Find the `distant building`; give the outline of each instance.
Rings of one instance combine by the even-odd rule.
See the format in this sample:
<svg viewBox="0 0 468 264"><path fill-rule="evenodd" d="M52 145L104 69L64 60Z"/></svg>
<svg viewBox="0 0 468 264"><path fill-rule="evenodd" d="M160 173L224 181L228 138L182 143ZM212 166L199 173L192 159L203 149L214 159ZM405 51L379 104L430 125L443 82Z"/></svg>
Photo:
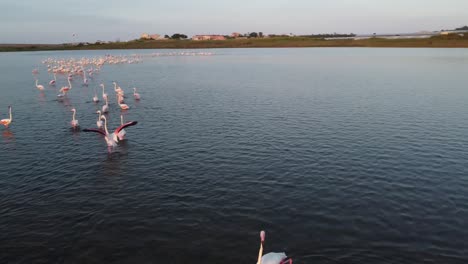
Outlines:
<svg viewBox="0 0 468 264"><path fill-rule="evenodd" d="M463 34L468 33L468 30L449 30L445 31L441 31L440 34L441 35L457 34Z"/></svg>
<svg viewBox="0 0 468 264"><path fill-rule="evenodd" d="M142 35L141 33L140 39L153 40L159 39L162 37L158 34L151 34L143 33Z"/></svg>
<svg viewBox="0 0 468 264"><path fill-rule="evenodd" d="M237 38L243 34L237 32L233 32L231 35L231 37L236 38Z"/></svg>
<svg viewBox="0 0 468 264"><path fill-rule="evenodd" d="M198 41L203 40L225 40L226 38L222 35L196 35L192 37L192 40Z"/></svg>

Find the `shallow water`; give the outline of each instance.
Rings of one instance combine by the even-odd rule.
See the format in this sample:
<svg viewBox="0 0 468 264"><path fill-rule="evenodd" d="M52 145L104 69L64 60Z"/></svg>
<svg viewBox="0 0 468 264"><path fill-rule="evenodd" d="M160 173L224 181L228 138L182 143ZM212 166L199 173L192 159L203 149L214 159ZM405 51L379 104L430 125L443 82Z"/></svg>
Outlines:
<svg viewBox="0 0 468 264"><path fill-rule="evenodd" d="M181 263L256 263L260 230L266 230L265 252L284 251L298 263L468 263L468 82L468 49L418 49L300 48L294 49L219 49L211 56L175 56L144 58L141 64L107 65L91 79L89 87L78 87L79 79L66 101L56 101L56 89L46 86L51 77L40 62L47 57L77 58L117 54L151 53L156 51L89 51L0 53L0 118L6 118L8 104L13 106L13 123L9 129L0 128L0 263ZM127 140L109 155L100 135L70 131L71 108L75 106L81 128L94 127L97 116L94 112L103 105L92 103L93 89L104 82L110 95L113 79L130 94L130 87L137 86L143 99L138 103L129 97L126 101L132 108L124 113L126 120L138 120L138 125L127 129ZM120 110L111 100L109 119L111 129L118 126ZM37 66L40 72L39 80L47 89L42 93L35 88L31 70ZM60 76L57 87L65 85L65 78Z"/></svg>

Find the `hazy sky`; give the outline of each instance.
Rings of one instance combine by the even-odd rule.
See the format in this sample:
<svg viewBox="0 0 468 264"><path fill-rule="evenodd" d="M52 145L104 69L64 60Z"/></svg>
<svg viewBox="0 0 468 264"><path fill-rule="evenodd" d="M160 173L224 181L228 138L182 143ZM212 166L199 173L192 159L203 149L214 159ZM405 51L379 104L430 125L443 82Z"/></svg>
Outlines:
<svg viewBox="0 0 468 264"><path fill-rule="evenodd" d="M468 24L468 0L234 0L230 1L224 0L83 0L79 1L65 0L0 0L0 43L59 43L75 41L120 40L136 39L142 32L164 34L183 33L190 36L196 34L229 34L233 32L256 32L261 31L267 34L293 33L298 34L325 33L398 33L450 29Z"/></svg>

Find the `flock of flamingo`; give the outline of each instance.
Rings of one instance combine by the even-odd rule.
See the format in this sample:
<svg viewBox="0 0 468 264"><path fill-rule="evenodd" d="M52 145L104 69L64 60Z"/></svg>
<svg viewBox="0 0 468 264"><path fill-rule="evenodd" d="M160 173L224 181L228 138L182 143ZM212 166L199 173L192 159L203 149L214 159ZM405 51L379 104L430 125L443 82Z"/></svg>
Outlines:
<svg viewBox="0 0 468 264"><path fill-rule="evenodd" d="M53 74L54 78L47 83L51 87L55 87L57 83L57 74L66 75L68 86L63 86L58 90L57 99L59 101L64 100L72 90L72 82L74 78L78 76L83 79L82 86L88 86L89 82L87 75L91 77L95 74L99 73L101 68L104 64L137 63L142 59L135 55L130 58L123 56L112 56L108 55L101 58L74 60L76 59L60 60L47 59L42 63L47 64L48 72ZM136 125L137 121L124 122L122 113L120 116L120 125L110 133L108 129L107 119L105 115L109 112L109 96L105 90L105 86L102 82L99 86L102 90L101 98L105 102L100 109L96 111L97 117L96 128L86 128L80 131L87 132L94 132L102 135L107 145L109 152L125 139L126 133L125 128ZM278 253L273 252L263 255L263 251L265 238L265 231L260 231L260 247L258 257L257 264L292 264L292 259L288 258L284 252ZM124 103L125 92L114 80L113 85L117 103L122 110L127 110L131 107ZM80 125L76 117L77 108L71 108L72 118L70 125L73 130L79 130ZM0 123L7 128L12 124L12 107L9 105L9 118L1 119ZM32 72L35 77L35 86L40 91L44 91L45 87L39 83L38 75L39 71L35 68ZM133 89L133 96L134 100L139 100L142 98L135 87ZM101 101L95 89L92 100L96 105ZM211 55L211 53L190 53L186 52L179 55L185 56L197 54L198 55ZM150 56L165 56L160 53L150 54ZM166 56L172 56L175 54L171 53Z"/></svg>
<svg viewBox="0 0 468 264"><path fill-rule="evenodd" d="M79 60L73 59L67 59L55 60L50 58L43 61L47 66L47 70L49 74L53 74L53 79L48 82L48 86L52 89L58 84L57 75L63 75L69 86L63 86L58 90L57 101L63 101L68 98L74 89L72 83L75 78L82 78L81 86L89 86L89 80L87 76L92 76L99 73L102 66L106 64L137 63L142 60L136 55L130 57L124 56L108 56L97 58L83 58ZM97 128L87 128L80 131L84 132L94 132L103 135L108 147L109 152L125 139L126 132L125 128L136 125L137 121L124 122L122 112L120 115L120 125L113 131L109 132L106 115L110 112L109 103L109 97L105 90L104 83L99 85L102 90L102 100L105 102L97 113L98 117L96 124ZM113 85L117 104L121 110L127 110L131 108L124 102L125 94L124 90L114 80ZM75 132L80 130L80 124L76 117L77 109L72 107L72 119L70 123L71 127ZM44 85L40 84L38 77L39 71L35 68L32 72L35 79L35 87L42 93L45 89ZM9 118L2 119L0 123L7 128L11 125L13 120L12 113L12 106L9 106ZM133 88L133 98L138 101L142 98L137 92L137 88ZM100 100L95 89L92 101L97 105Z"/></svg>

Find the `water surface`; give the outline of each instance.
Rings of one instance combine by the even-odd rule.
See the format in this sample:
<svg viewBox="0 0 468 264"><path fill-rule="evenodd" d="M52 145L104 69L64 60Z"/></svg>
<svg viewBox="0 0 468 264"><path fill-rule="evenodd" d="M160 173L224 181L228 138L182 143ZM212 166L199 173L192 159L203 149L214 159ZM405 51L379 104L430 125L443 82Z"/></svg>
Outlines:
<svg viewBox="0 0 468 264"><path fill-rule="evenodd" d="M302 48L298 49L220 49L212 56L175 56L144 58L141 64L107 65L90 82L89 87L75 87L65 102L56 101L56 89L46 86L51 77L40 62L47 58L75 58L138 53L151 53L156 51L81 51L0 53L0 116L6 118L8 105L12 105L14 121L9 129L0 128L0 263L256 263L260 230L266 230L265 251L285 252L299 263L468 263L468 82L468 49L414 49ZM138 120L138 125L127 129L127 140L109 155L104 141L97 134L70 131L71 108L75 107L82 128L95 126L97 105L92 102L93 89L104 82L110 95L113 79L130 94L132 86L138 87L143 100L126 99L131 109L124 113L126 120ZM118 127L120 110L111 100L109 119L111 128ZM48 89L42 94L35 87L31 70L37 66L40 72L39 79ZM57 86L65 85L65 79L60 77Z"/></svg>

